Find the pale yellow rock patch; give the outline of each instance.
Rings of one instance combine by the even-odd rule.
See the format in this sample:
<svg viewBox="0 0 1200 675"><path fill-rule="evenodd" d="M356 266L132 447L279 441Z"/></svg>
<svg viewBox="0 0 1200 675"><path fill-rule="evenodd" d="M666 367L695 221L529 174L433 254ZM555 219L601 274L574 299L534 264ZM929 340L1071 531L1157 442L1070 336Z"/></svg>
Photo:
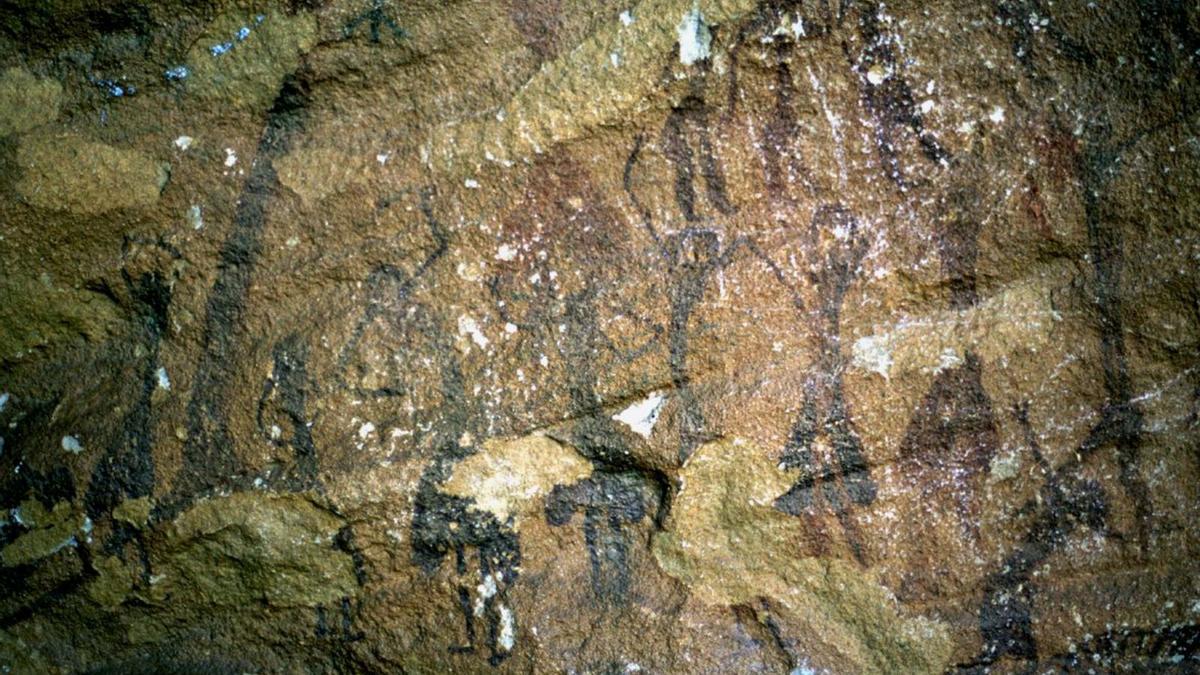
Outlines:
<svg viewBox="0 0 1200 675"><path fill-rule="evenodd" d="M0 136L23 132L53 121L58 116L62 95L62 85L53 79L40 79L23 68L13 67L0 72Z"/></svg>
<svg viewBox="0 0 1200 675"><path fill-rule="evenodd" d="M500 161L517 161L548 150L556 145L585 136L592 129L620 125L651 105L663 59L677 59L678 24L693 8L702 13L708 25L732 24L756 8L757 0L645 0L630 9L637 20L627 25L616 19L571 51L547 65L492 118L472 121L439 129L429 141L431 161L439 168L451 168L465 160L467 166L484 159L487 154ZM613 64L612 55L617 53L619 66Z"/></svg>
<svg viewBox="0 0 1200 675"><path fill-rule="evenodd" d="M293 191L307 203L314 203L351 185L364 179L365 173L362 161L335 148L313 148L298 150L276 161L275 166L281 183Z"/></svg>
<svg viewBox="0 0 1200 675"><path fill-rule="evenodd" d="M90 215L127 208L146 206L156 202L169 177L168 165L156 161L151 157L135 150L114 147L73 134L36 134L23 138L17 152L17 162L23 172L15 188L27 202L39 208Z"/></svg>
<svg viewBox="0 0 1200 675"><path fill-rule="evenodd" d="M969 348L986 361L1007 357L1016 348L1036 352L1056 347L1054 333L1062 318L1054 309L1051 297L1052 286L1039 279L1026 279L1012 284L982 300L978 306L960 311L946 309L899 321L857 341L852 346L852 365L891 378L919 372L930 373L958 365Z"/></svg>
<svg viewBox="0 0 1200 675"><path fill-rule="evenodd" d="M681 472L682 488L676 499L668 529L654 538L655 557L664 571L685 583L697 599L712 606L756 604L764 597L788 616L790 625L798 626L805 647L817 654L835 654L841 665L862 673L941 672L949 661L951 645L946 628L936 621L901 614L896 601L873 572L841 559L804 557L799 543L804 521L774 509L773 501L789 489L794 477L779 469L769 453L746 441L714 441L699 448Z"/></svg>
<svg viewBox="0 0 1200 675"><path fill-rule="evenodd" d="M521 516L540 511L543 499L557 484L572 484L591 475L592 465L573 449L545 436L536 434L512 439L491 439L485 442L478 452L458 464L443 489L447 494L475 500L474 508L492 513L503 523L514 516L514 528L519 529Z"/></svg>

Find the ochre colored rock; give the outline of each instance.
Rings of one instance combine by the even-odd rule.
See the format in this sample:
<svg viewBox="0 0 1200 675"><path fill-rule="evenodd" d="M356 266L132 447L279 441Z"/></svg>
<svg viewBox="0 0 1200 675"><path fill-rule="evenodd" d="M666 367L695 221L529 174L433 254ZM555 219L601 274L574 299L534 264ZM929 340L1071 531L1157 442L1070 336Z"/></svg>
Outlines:
<svg viewBox="0 0 1200 675"><path fill-rule="evenodd" d="M796 518L778 512L774 503L790 489L789 479L764 450L739 439L701 445L680 473L682 488L675 498L670 525L654 539L655 556L666 572L679 579L705 604L720 606L762 605L761 619L783 626L785 637L810 658L812 665L838 672L889 673L896 672L942 673L950 661L950 643L945 625L919 616L904 616L893 595L873 575L837 558L806 557L805 529Z"/></svg>
<svg viewBox="0 0 1200 675"><path fill-rule="evenodd" d="M573 483L586 478L592 473L592 466L573 449L541 434L515 439L490 439L484 442L477 453L458 464L444 488L446 493L473 500L472 508L491 513L502 522L515 519L514 529L519 530L520 516L540 515L543 500L556 485Z"/></svg>
<svg viewBox="0 0 1200 675"><path fill-rule="evenodd" d="M779 0L278 1L219 3L15 0L0 21L0 658L0 668L40 672L871 673L1196 672L1200 661L1200 234L1199 9L1189 2L795 2Z"/></svg>
<svg viewBox="0 0 1200 675"><path fill-rule="evenodd" d="M149 206L157 201L169 178L169 167L140 152L91 141L73 133L41 133L23 137L17 151L17 163L22 173L16 188L23 199L40 209L94 215L116 210Z"/></svg>
<svg viewBox="0 0 1200 675"><path fill-rule="evenodd" d="M189 70L187 78L182 81L188 92L204 99L218 111L256 110L270 104L281 81L296 69L301 54L311 47L315 40L315 22L310 14L300 13L292 15L276 10L266 10L264 14L235 10L217 16L193 42L184 62Z"/></svg>
<svg viewBox="0 0 1200 675"><path fill-rule="evenodd" d="M36 500L31 499L24 502L11 512L10 516L15 523L29 530L0 550L0 561L6 568L30 564L66 548L78 545L78 537L82 537L90 524L66 501L55 504L52 509L47 510Z"/></svg>
<svg viewBox="0 0 1200 675"><path fill-rule="evenodd" d="M23 68L13 67L0 72L0 136L27 131L53 121L58 115L62 97L62 85L53 79L37 77Z"/></svg>
<svg viewBox="0 0 1200 675"><path fill-rule="evenodd" d="M335 537L345 522L299 495L241 494L204 500L175 520L167 530L164 539L152 548L151 555L163 595L187 597L192 602L217 606L241 606L252 602L276 606L313 606L353 594L356 587L352 558L335 547Z"/></svg>

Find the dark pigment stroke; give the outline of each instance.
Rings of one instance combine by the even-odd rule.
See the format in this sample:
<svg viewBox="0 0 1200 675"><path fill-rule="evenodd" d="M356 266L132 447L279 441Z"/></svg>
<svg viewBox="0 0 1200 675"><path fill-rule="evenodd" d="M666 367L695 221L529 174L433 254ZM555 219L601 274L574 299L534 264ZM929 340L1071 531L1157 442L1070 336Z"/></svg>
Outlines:
<svg viewBox="0 0 1200 675"><path fill-rule="evenodd" d="M781 467L800 473L792 488L774 501L777 510L805 518L810 528L825 539L819 515L821 501L835 513L854 558L865 565L866 559L852 508L873 504L877 491L845 397L842 377L847 363L841 347L841 313L846 293L857 278L869 244L856 217L834 197L827 195L815 182L795 141L801 128L796 111L798 96L790 63L797 42L791 36L771 34L774 46L774 107L761 125L763 141L761 148L768 200L774 212L796 213L802 206L802 197L819 202L807 228L799 228L807 281L817 294L815 310L821 321L812 333L817 358L804 383L800 408L781 455ZM804 24L818 37L827 35L841 25L848 8L842 2L835 8L821 1L815 17L805 13L798 2L764 2L734 47L758 46L757 31L773 31L788 12L809 18ZM787 291L800 323L812 322L800 293L779 269L749 238L743 242L772 272L777 282ZM793 190L791 177L799 178L800 195Z"/></svg>
<svg viewBox="0 0 1200 675"><path fill-rule="evenodd" d="M370 7L358 15L343 27L343 37L348 39L356 32L363 23L367 23L369 39L372 44L379 44L381 40L382 29L387 28L396 42L408 37L408 33L389 15L385 9L386 0L372 0Z"/></svg>
<svg viewBox="0 0 1200 675"><path fill-rule="evenodd" d="M1075 170L1079 176L1093 277L1105 395L1099 414L1100 418L1074 452L1072 458L1053 469L1042 456L1024 409L1017 412L1027 434L1027 442L1048 478L1037 499L1025 503L1024 512L1034 514L1034 523L1020 546L1008 556L999 571L990 576L978 618L984 647L976 660L958 667L969 672L983 671L1006 657L1032 666L1038 659L1037 641L1032 629L1033 586L1031 573L1063 548L1072 532L1082 526L1119 541L1125 537L1109 530L1107 498L1101 485L1079 477L1087 462L1102 450L1112 449L1118 464L1120 484L1134 506L1137 547L1144 554L1149 545L1152 511L1149 491L1137 467L1144 435L1144 414L1135 400L1125 345L1120 292L1124 245L1120 224L1106 218L1104 203L1111 180L1116 177L1123 154L1145 137L1193 118L1194 104L1184 100L1181 113L1160 124L1143 129L1123 141L1111 142L1105 124L1098 124L1089 131L1084 149L1075 155Z"/></svg>
<svg viewBox="0 0 1200 675"><path fill-rule="evenodd" d="M999 450L1000 442L991 399L982 383L984 362L971 348L967 348L959 364L940 370L914 412L900 446L900 454L905 476L927 502L934 501L939 493L949 492L962 532L973 546L979 545L979 480ZM976 261L981 220L973 215L980 200L977 190L966 186L953 195L950 205L956 215L940 221L934 236L941 263L941 270L949 291L949 307L964 312L978 305Z"/></svg>
<svg viewBox="0 0 1200 675"><path fill-rule="evenodd" d="M472 508L475 501L441 492L440 486L451 477L454 465L479 451L473 444L461 445L460 440L472 426L461 369L452 354L453 346L444 340L437 350L442 360L442 391L444 399L433 439L435 456L422 475L418 486L412 524L412 553L414 562L428 574L433 574L452 552L456 574L460 579L457 590L466 638L465 644L450 647L451 653L474 653L481 644L488 650L488 662L495 667L508 658L512 652L499 641L506 612L509 617L509 630L516 631L515 617L507 600L507 591L518 578L521 559L518 537L511 523L502 523L493 514ZM481 636L476 625L476 608L470 603L474 586L491 590L477 594L485 633ZM474 581L467 576L473 567L475 574Z"/></svg>
<svg viewBox="0 0 1200 675"><path fill-rule="evenodd" d="M900 158L898 147L906 135L905 130L918 141L922 154L930 161L936 163L944 162L949 156L934 134L925 128L922 114L916 106L911 88L902 73L903 67L892 39L881 27L879 17L881 6L873 3L867 3L859 8L858 17L859 36L863 42L862 53L856 58L850 54L848 45L843 44L851 67L859 73L863 104L874 123L875 144L886 175L902 191L912 185L905 174ZM882 81L875 83L869 75L871 68L877 66L883 70Z"/></svg>
<svg viewBox="0 0 1200 675"><path fill-rule="evenodd" d="M437 364L442 400L433 412L435 419L427 432L418 431L414 446L429 441L435 454L420 478L413 511L411 552L413 561L428 575L434 574L452 553L457 577L456 598L463 619L465 643L448 647L451 653L472 654L482 647L488 651L488 662L495 667L511 655L511 650L500 642L506 613L515 636L516 619L507 600L508 589L518 579L520 560L519 541L511 523L501 523L494 515L474 509L474 500L443 493L440 488L450 477L456 464L479 451L473 443L460 445L463 438L478 438L479 430L452 342L432 309L411 296L450 248L450 233L433 212L431 190L421 190L420 208L435 244L410 275L390 263L375 267L367 277L368 299L347 341L339 352L335 369L339 388L379 400L395 400L410 393L417 384L403 375L373 390L350 385L346 380L369 325L384 317L390 330L423 338L427 351L402 354L411 362L428 355ZM333 635L328 612L323 608L318 616L318 634ZM342 635L357 641L359 633L343 629ZM481 594L476 588L495 589ZM348 616L344 600L341 614Z"/></svg>
<svg viewBox="0 0 1200 675"><path fill-rule="evenodd" d="M209 297L203 332L203 345L192 396L187 409L187 438L183 452L183 462L170 500L159 509L158 518L168 518L182 510L198 496L227 482L240 471L235 442L229 431L225 402L229 397L235 368L230 367L235 358L254 267L262 251L261 241L268 204L280 187L273 162L287 153L295 137L303 130L309 96L303 81L291 74L285 80L270 110L254 161L236 210L233 226L220 251L217 277Z"/></svg>
<svg viewBox="0 0 1200 675"><path fill-rule="evenodd" d="M980 609L979 623L984 646L976 661L958 666L960 670L985 672L992 665L1005 658L1027 663L1037 661L1038 653L1032 618L1034 592L1033 573L1063 547L1074 532L1080 528L1108 534L1108 506L1103 488L1096 481L1080 479L1076 476L1082 464L1081 460L1071 460L1056 469L1052 468L1042 453L1028 419L1026 406L1019 406L1015 413L1026 435L1026 441L1039 467L1048 476L1037 497L1026 503L1020 513L1033 515L1033 521L1023 540L1005 559L999 570L985 578L984 599ZM1084 459L1096 450L1106 433L1098 429L1077 449Z"/></svg>
<svg viewBox="0 0 1200 675"><path fill-rule="evenodd" d="M297 493L312 492L326 499L323 506L336 516L343 517L338 509L327 500L326 486L321 479L318 453L311 429L313 423L307 411L310 393L317 391L317 383L310 377L308 367L309 348L301 334L292 333L281 339L273 349L273 365L271 374L264 383L256 416L258 427L265 441L278 448L291 448L291 462L281 470L272 468L264 480L263 487ZM329 623L329 609L322 605L316 607L316 637L336 640L338 644L333 656L344 661L349 657L344 649L345 645L365 638L365 633L354 628L354 618L361 605L361 600L344 595L338 603L340 630ZM357 585L361 588L368 582L364 558L356 543L352 526L348 524L341 528L334 539L333 546L352 560ZM287 432L277 425L268 424L274 420L281 421L290 428Z"/></svg>
<svg viewBox="0 0 1200 675"><path fill-rule="evenodd" d="M345 379L353 359L369 326L382 316L396 328L402 323L409 308L413 306L410 297L417 284L447 252L449 248L450 236L445 227L435 218L432 208L432 192L426 189L420 192L420 208L434 242L434 247L410 275L394 265L384 264L375 267L365 281L370 293L367 304L352 330L350 338L339 352L336 369L338 384L341 388L353 391L356 395L374 398L389 398L403 395L404 391L393 383L372 389L350 386ZM381 204L382 209L390 205L390 201Z"/></svg>
<svg viewBox="0 0 1200 675"><path fill-rule="evenodd" d="M778 279L783 279L778 269L748 237L737 237L723 245L720 231L690 223L702 221L695 211L694 173L690 148L684 140L679 116L707 120L707 116L675 111L669 116L663 132L665 154L675 167L676 176L675 202L687 225L680 231L664 236L654 227L649 209L641 202L633 188L633 172L640 160L646 138L639 134L625 165L623 178L624 190L641 216L644 226L654 242L657 254L667 269L670 312L667 328L668 363L674 393L679 402L679 462L683 462L703 443L712 438L706 429L699 401L694 391L688 363L692 316L707 292L713 276L732 264L738 252L745 249L769 267ZM735 211L725 195L722 173L709 145L701 141L700 146L705 166L710 199L720 214L727 215Z"/></svg>
<svg viewBox="0 0 1200 675"><path fill-rule="evenodd" d="M791 515L802 516L819 532L818 499L823 499L837 517L856 560L865 564L866 560L857 526L849 511L855 506L868 506L876 500L877 488L870 474L862 443L851 420L844 392L843 376L846 366L840 335L840 317L845 295L856 276L868 246L857 219L840 204L824 204L814 212L804 242L809 281L818 294L817 310L822 321L814 336L818 358L804 384L800 411L792 427L781 457L781 467L799 472L799 478L790 490L775 500L775 508Z"/></svg>
<svg viewBox="0 0 1200 675"><path fill-rule="evenodd" d="M456 593L464 624L465 644L448 647L451 653L474 653L481 647L488 649L488 662L495 667L511 655L511 649L500 640L504 629L517 633L516 618L507 599L508 588L517 580L521 558L517 535L511 523L501 523L493 514L473 509L473 500L447 494L439 489L451 477L455 464L479 451L473 442L462 444L465 438L477 438L479 430L466 392L463 374L446 331L432 311L421 303L411 303L408 298L416 282L447 250L449 239L445 228L435 220L427 201L424 210L438 245L413 277L405 277L395 268L372 272L371 279L392 279L398 302L395 307L373 296L346 348L342 352L342 370L367 324L384 311L394 312L394 329L420 333L430 346L429 355L439 365L441 401L428 432L419 432L415 443L431 442L435 454L419 480L413 513L411 550L413 562L428 575L434 574L452 553L458 581ZM472 605L472 589L490 589L476 594L477 607ZM388 284L373 283L374 288L386 288ZM485 626L477 626L477 611ZM396 391L403 391L404 383L397 383Z"/></svg>
<svg viewBox="0 0 1200 675"><path fill-rule="evenodd" d="M613 421L605 412L595 391L597 376L594 366L596 356L606 348L607 342L598 326L594 299L595 289L590 287L570 296L566 303L566 335L563 352L567 366L571 399L571 417L576 420L570 433L570 444L594 465L593 475L571 485L556 485L545 501L545 516L551 526L563 526L571 521L575 513L582 512L585 544L588 550L593 594L602 601L614 606L627 604L631 573L629 559L631 543L626 528L642 521L657 503L656 521L664 516L668 505L669 480L661 471L640 465L630 452L630 448Z"/></svg>
<svg viewBox="0 0 1200 675"><path fill-rule="evenodd" d="M322 492L324 487L319 479L317 453L307 412L308 395L314 388L307 369L308 348L300 335L293 333L280 340L273 349L273 363L271 376L264 382L256 416L259 429L265 440L275 447L291 449L294 461L287 474L270 482L295 493L310 490ZM281 428L267 425L272 419L278 419L291 428L286 436Z"/></svg>
<svg viewBox="0 0 1200 675"><path fill-rule="evenodd" d="M121 424L121 433L95 466L84 501L87 515L95 520L105 517L124 500L150 496L154 488L153 435L151 403L152 395L159 384L157 372L161 342L168 325L168 312L171 299L170 283L158 272L143 273L135 280L123 269L122 276L135 310L136 339L147 352L139 365L138 380L140 386L132 407ZM115 553L122 541L105 544L109 553Z"/></svg>

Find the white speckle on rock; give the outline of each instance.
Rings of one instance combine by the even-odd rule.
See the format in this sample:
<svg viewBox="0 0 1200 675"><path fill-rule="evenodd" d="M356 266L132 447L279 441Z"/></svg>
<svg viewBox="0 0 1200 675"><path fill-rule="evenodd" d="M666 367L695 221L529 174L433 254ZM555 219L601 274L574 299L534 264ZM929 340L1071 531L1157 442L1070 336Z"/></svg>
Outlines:
<svg viewBox="0 0 1200 675"><path fill-rule="evenodd" d="M198 230L202 228L204 224L203 220L201 207L198 205L192 205L188 211L188 220L194 230Z"/></svg>
<svg viewBox="0 0 1200 675"><path fill-rule="evenodd" d="M502 244L499 248L495 257L497 260L506 261L511 261L515 259L518 253L516 248L508 244Z"/></svg>
<svg viewBox="0 0 1200 675"><path fill-rule="evenodd" d="M62 438L61 445L64 450L78 455L84 449L78 438L72 435L67 435Z"/></svg>
<svg viewBox="0 0 1200 675"><path fill-rule="evenodd" d="M506 651L511 651L515 643L515 631L514 618L512 612L505 606L499 604L500 620L500 633L498 639L499 644Z"/></svg>
<svg viewBox="0 0 1200 675"><path fill-rule="evenodd" d="M790 26L793 37L798 40L806 36L806 33L802 17L797 16L796 20Z"/></svg>
<svg viewBox="0 0 1200 675"><path fill-rule="evenodd" d="M663 405L666 399L665 394L653 393L645 399L631 405L620 413L611 418L626 425L634 432L648 439L658 419Z"/></svg>
<svg viewBox="0 0 1200 675"><path fill-rule="evenodd" d="M1013 453L1002 455L998 455L991 460L990 469L991 476L998 481L1007 480L1017 476L1020 465L1020 460L1018 456Z"/></svg>
<svg viewBox="0 0 1200 675"><path fill-rule="evenodd" d="M946 348L939 354L939 362L934 368L934 373L936 374L948 369L956 367L962 364L962 360L954 349L950 348Z"/></svg>
<svg viewBox="0 0 1200 675"><path fill-rule="evenodd" d="M483 583L477 586L477 591L482 598L486 600L496 595L498 589L493 575L489 575L484 578Z"/></svg>
<svg viewBox="0 0 1200 675"><path fill-rule="evenodd" d="M272 440L279 440L282 436L282 429L277 425L272 425L270 429L270 436Z"/></svg>
<svg viewBox="0 0 1200 675"><path fill-rule="evenodd" d="M920 104L920 109L924 114L928 114L934 109L935 105L934 101L930 99L927 99Z"/></svg>
<svg viewBox="0 0 1200 675"><path fill-rule="evenodd" d="M159 367L156 371L157 384L160 389L169 390L171 386L168 374L165 367Z"/></svg>
<svg viewBox="0 0 1200 675"><path fill-rule="evenodd" d="M223 164L227 167L233 167L237 163L238 159L236 152L231 148L226 148L225 151L226 157Z"/></svg>
<svg viewBox="0 0 1200 675"><path fill-rule="evenodd" d="M507 322L504 327L506 333L511 334L515 334L518 330L518 326L510 322Z"/></svg>
<svg viewBox="0 0 1200 675"><path fill-rule="evenodd" d="M883 83L890 73L881 65L877 64L870 67L867 72L867 80L873 85L877 86Z"/></svg>
<svg viewBox="0 0 1200 675"><path fill-rule="evenodd" d="M866 336L856 341L852 347L853 365L869 371L878 373L887 379L893 362L890 351L887 338L878 336Z"/></svg>
<svg viewBox="0 0 1200 675"><path fill-rule="evenodd" d="M190 147L194 140L192 137L185 135L181 135L174 140L174 145L181 151L187 151Z"/></svg>
<svg viewBox="0 0 1200 675"><path fill-rule="evenodd" d="M995 106L989 115L989 119L995 124L999 124L1005 122L1005 111L1003 107Z"/></svg>
<svg viewBox="0 0 1200 675"><path fill-rule="evenodd" d="M385 165L391 156L391 152L384 152L376 154L376 160L381 166Z"/></svg>
<svg viewBox="0 0 1200 675"><path fill-rule="evenodd" d="M376 427L373 423L368 421L362 424L359 429L358 432L359 437L364 440L374 432Z"/></svg>
<svg viewBox="0 0 1200 675"><path fill-rule="evenodd" d="M458 329L460 335L469 335L474 343L482 349L486 349L490 342L480 329L478 323L471 317L467 315L461 315L458 320Z"/></svg>
<svg viewBox="0 0 1200 675"><path fill-rule="evenodd" d="M694 7L685 14L677 29L679 44L679 55L681 63L685 65L690 65L709 58L711 54L711 33L698 7Z"/></svg>
<svg viewBox="0 0 1200 675"><path fill-rule="evenodd" d="M614 51L610 53L610 62L613 67L620 67L621 61L619 53Z"/></svg>
<svg viewBox="0 0 1200 675"><path fill-rule="evenodd" d="M624 26L628 26L633 24L635 20L630 11L626 10L620 13L619 19Z"/></svg>
<svg viewBox="0 0 1200 675"><path fill-rule="evenodd" d="M472 189L479 189L480 187L479 182L471 178L467 178L464 182L465 187Z"/></svg>

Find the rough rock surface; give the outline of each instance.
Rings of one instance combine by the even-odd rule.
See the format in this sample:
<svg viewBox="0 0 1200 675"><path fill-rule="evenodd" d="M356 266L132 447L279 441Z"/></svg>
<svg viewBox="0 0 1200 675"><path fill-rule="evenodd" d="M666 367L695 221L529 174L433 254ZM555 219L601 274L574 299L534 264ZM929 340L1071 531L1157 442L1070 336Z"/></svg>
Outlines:
<svg viewBox="0 0 1200 675"><path fill-rule="evenodd" d="M140 3L12 0L0 19L0 672L562 672L597 673L1196 672L1200 658L1200 7L1191 2L764 0L279 0Z"/></svg>

